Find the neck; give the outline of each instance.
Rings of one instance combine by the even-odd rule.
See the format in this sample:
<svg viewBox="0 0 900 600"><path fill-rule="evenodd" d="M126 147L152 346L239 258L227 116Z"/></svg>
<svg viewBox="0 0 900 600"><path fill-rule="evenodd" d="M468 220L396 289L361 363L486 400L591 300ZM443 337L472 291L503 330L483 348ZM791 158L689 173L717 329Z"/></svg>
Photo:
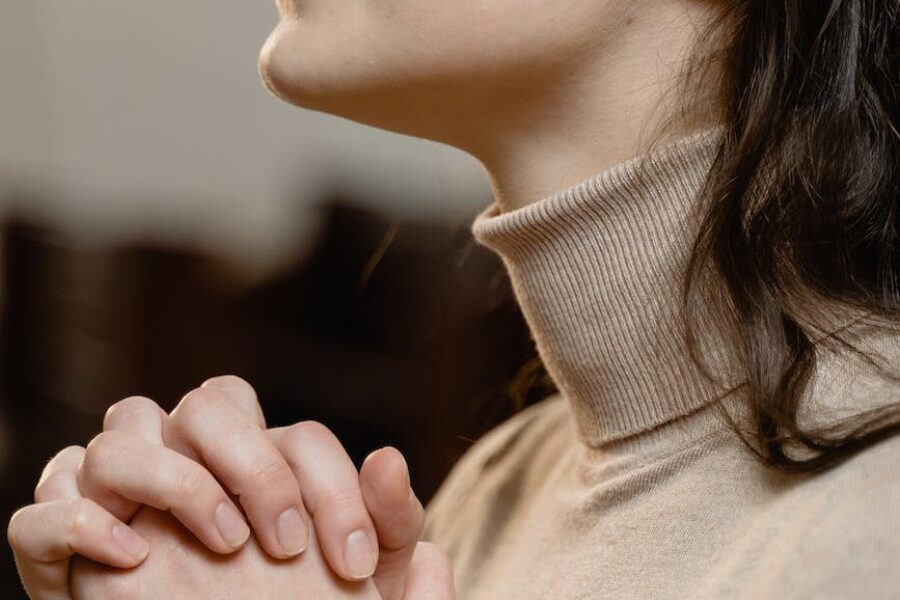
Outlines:
<svg viewBox="0 0 900 600"><path fill-rule="evenodd" d="M539 86L541 91L496 102L503 110L491 111L487 122L478 122L477 132L458 129L456 135L470 137L449 141L478 158L486 170L496 202L502 211L519 208L584 179L625 159L646 152L648 140L670 141L719 122L713 97L692 97L689 107L679 99L677 84L695 43L698 30L712 18L711 11L701 3L675 1L655 3L652 8L628 10L628 17L622 19L614 35L550 84ZM711 83L696 88L713 92L716 87ZM670 122L663 117L678 114L680 118Z"/></svg>
<svg viewBox="0 0 900 600"><path fill-rule="evenodd" d="M680 303L682 278L698 228L698 194L714 157L723 130L716 126L658 149L650 155L623 161L577 184L515 210L502 212L496 202L479 214L472 226L475 239L497 252L503 259L518 301L547 370L572 407L580 439L590 447L606 447L630 438L640 444L649 437L641 435L737 391L745 380L737 335L720 301L702 306L701 330L693 332L715 380L708 379L690 357L685 336L686 322Z"/></svg>

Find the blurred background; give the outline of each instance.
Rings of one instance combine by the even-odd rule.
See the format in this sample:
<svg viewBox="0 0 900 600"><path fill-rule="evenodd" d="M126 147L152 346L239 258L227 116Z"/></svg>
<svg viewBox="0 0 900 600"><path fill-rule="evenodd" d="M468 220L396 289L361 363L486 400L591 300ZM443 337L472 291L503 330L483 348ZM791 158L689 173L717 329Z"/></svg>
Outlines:
<svg viewBox="0 0 900 600"><path fill-rule="evenodd" d="M230 5L164 0L147 4L94 0L86 4L25 0L0 3L0 296L0 509L6 518L29 502L41 468L54 453L69 444L85 445L100 429L106 407L127 395L146 395L170 411L183 395L209 377L232 372L255 386L271 427L313 418L331 427L358 465L368 452L385 445L396 445L408 459L414 488L425 504L462 453L491 427L550 391L498 258L471 240L470 220L492 200L486 176L474 158L444 145L391 133L283 103L267 93L255 66L259 50L278 18L272 1ZM0 598L23 598L8 545L1 544Z"/></svg>

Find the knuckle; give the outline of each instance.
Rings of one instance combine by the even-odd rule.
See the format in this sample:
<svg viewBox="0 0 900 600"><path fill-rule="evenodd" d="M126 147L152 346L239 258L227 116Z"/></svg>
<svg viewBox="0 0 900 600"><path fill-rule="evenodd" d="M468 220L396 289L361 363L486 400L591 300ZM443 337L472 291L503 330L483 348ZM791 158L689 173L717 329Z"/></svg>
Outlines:
<svg viewBox="0 0 900 600"><path fill-rule="evenodd" d="M246 380L235 375L223 375L207 379L201 385L201 389L207 389L211 388L227 396L244 412L249 416L264 426L265 420L256 391Z"/></svg>
<svg viewBox="0 0 900 600"><path fill-rule="evenodd" d="M289 427L286 433L286 441L291 448L317 441L328 440L335 437L332 431L325 425L319 421L311 420L306 420L297 423Z"/></svg>
<svg viewBox="0 0 900 600"><path fill-rule="evenodd" d="M95 477L102 472L104 467L117 453L117 447L122 441L123 433L114 431L107 431L99 434L90 441L84 451L80 471L84 474L93 477Z"/></svg>
<svg viewBox="0 0 900 600"><path fill-rule="evenodd" d="M201 385L201 387L206 385L217 386L221 386L227 388L239 388L246 392L255 394L254 388L244 379L236 375L230 374L226 374L206 379Z"/></svg>
<svg viewBox="0 0 900 600"><path fill-rule="evenodd" d="M250 467L249 472L250 485L262 487L272 482L276 482L289 477L293 479L293 472L287 463L278 456L272 456L259 461Z"/></svg>
<svg viewBox="0 0 900 600"><path fill-rule="evenodd" d="M85 451L84 447L77 445L71 445L61 449L49 462L54 463L71 459L76 459L80 460Z"/></svg>
<svg viewBox="0 0 900 600"><path fill-rule="evenodd" d="M52 456L54 457L49 460L53 463L73 457L81 458L84 453L84 448L73 443L71 446L67 446Z"/></svg>
<svg viewBox="0 0 900 600"><path fill-rule="evenodd" d="M171 503L193 498L204 489L207 480L205 470L199 464L195 463L186 466L178 478L177 485Z"/></svg>
<svg viewBox="0 0 900 600"><path fill-rule="evenodd" d="M177 421L190 420L201 418L218 409L221 404L221 398L214 390L207 388L195 388L183 396L177 407L172 414L172 418Z"/></svg>
<svg viewBox="0 0 900 600"><path fill-rule="evenodd" d="M84 498L79 498L66 501L64 523L66 523L66 529L63 533L68 535L70 539L76 539L81 537L90 524L90 501Z"/></svg>
<svg viewBox="0 0 900 600"><path fill-rule="evenodd" d="M359 487L353 487L329 492L325 497L325 501L334 509L346 506L359 506L363 504L363 499Z"/></svg>
<svg viewBox="0 0 900 600"><path fill-rule="evenodd" d="M50 495L48 490L52 489L55 480L59 475L56 473L52 473L39 481L34 490L33 497L35 503L41 503L49 501Z"/></svg>
<svg viewBox="0 0 900 600"><path fill-rule="evenodd" d="M85 453L85 448L77 445L70 445L57 452L48 462L43 469L39 480L34 489L34 499L37 503L45 501L48 482L61 476L61 474L67 471L71 472L76 470L82 459Z"/></svg>
<svg viewBox="0 0 900 600"><path fill-rule="evenodd" d="M132 420L142 413L147 412L156 412L162 409L152 399L142 396L137 395L127 397L113 404L106 410L103 421L103 426L105 430L112 420Z"/></svg>
<svg viewBox="0 0 900 600"><path fill-rule="evenodd" d="M295 458L303 455L303 449L316 440L321 440L326 433L327 428L322 424L316 421L307 420L299 422L289 426L285 429L279 445L283 453L290 458Z"/></svg>
<svg viewBox="0 0 900 600"><path fill-rule="evenodd" d="M86 451L86 448L76 445L71 445L64 448L51 457L45 466L42 472L42 476L49 474L66 465L77 464L81 461Z"/></svg>
<svg viewBox="0 0 900 600"><path fill-rule="evenodd" d="M11 517L7 526L7 539L10 546L16 551L21 551L24 547L27 534L27 527L24 525L27 520L27 514L33 505L29 505L18 509Z"/></svg>

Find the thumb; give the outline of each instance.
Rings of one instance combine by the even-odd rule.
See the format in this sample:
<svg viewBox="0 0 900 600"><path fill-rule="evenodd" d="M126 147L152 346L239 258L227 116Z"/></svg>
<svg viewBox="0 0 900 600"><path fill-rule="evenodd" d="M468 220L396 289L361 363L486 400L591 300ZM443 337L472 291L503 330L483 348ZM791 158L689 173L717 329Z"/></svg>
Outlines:
<svg viewBox="0 0 900 600"><path fill-rule="evenodd" d="M407 464L401 453L395 447L387 446L369 454L360 469L359 479L360 487L365 504L376 530L379 546L379 560L373 578L382 598L386 600L402 600L409 568L417 542L424 528L425 512L420 502L411 489Z"/></svg>
<svg viewBox="0 0 900 600"><path fill-rule="evenodd" d="M455 589L451 562L445 553L437 546L429 542L419 542L416 546L408 572L405 593L402 600L455 600Z"/></svg>

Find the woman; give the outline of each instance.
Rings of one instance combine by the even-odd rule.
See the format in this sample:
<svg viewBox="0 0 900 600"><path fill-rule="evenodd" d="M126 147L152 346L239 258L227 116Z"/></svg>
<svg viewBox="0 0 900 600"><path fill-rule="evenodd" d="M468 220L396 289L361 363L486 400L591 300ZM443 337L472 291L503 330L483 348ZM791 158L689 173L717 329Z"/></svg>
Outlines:
<svg viewBox="0 0 900 600"><path fill-rule="evenodd" d="M170 416L144 398L114 410L96 444L53 460L43 478L46 500L22 509L10 524L10 536L31 598L91 597L119 589L134 597L242 597L305 592L312 597L435 598L492 598L894 598L900 596L900 480L900 399L898 315L898 6L894 0L704 2L700 0L604 0L457 2L280 0L282 19L260 52L260 72L269 90L289 103L456 146L482 161L496 198L472 223L473 236L501 256L541 357L560 392L494 428L462 457L427 508L422 543L420 506L406 490L398 453L382 450L355 475L324 426L267 431L250 388L233 378L217 378L188 395ZM183 559L167 562L136 539L133 559L102 554L118 518ZM227 554L248 538L241 515L217 513L226 498L217 481L236 494L260 544L228 556L278 557L235 564L198 558L204 552ZM377 552L358 552L360 586L328 579L326 565L347 580L355 576L340 546L353 527L379 539ZM48 524L77 502L97 526L54 536ZM198 494L175 497L156 466L163 462L190 472ZM141 503L170 509L208 549L167 531L162 513L135 513ZM119 568L145 561L130 571L104 571L78 560L69 580L67 557L73 550ZM137 456L152 449L159 461L117 470L110 456ZM304 544L312 566L299 578L283 568ZM230 447L215 428L231 428ZM294 504L301 518L281 519Z"/></svg>

